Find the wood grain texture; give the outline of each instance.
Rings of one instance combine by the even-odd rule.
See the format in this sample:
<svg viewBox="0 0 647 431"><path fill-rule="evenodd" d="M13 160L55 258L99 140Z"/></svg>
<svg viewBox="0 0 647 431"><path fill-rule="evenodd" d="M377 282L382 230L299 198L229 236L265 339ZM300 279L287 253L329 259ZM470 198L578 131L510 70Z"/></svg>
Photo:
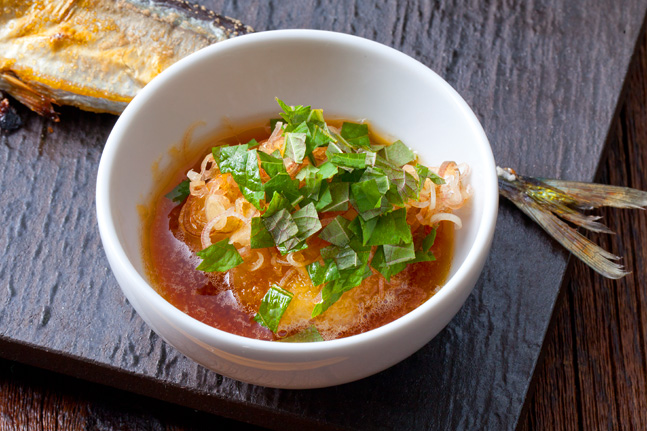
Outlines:
<svg viewBox="0 0 647 431"><path fill-rule="evenodd" d="M177 406L68 377L4 360L0 360L0 430L5 431L21 430L38 431L66 430L117 431L137 430L160 431L193 431L213 429L259 430L263 428L233 421L194 410Z"/></svg>
<svg viewBox="0 0 647 431"><path fill-rule="evenodd" d="M224 378L192 363L153 334L127 304L111 275L99 241L94 212L94 185L99 156L115 117L90 114L64 108L61 123L54 124L23 111L25 128L0 140L0 187L3 191L0 218L0 356L273 428L306 426L310 428L509 429L516 424L566 266L567 254L510 205L502 204L492 252L472 296L449 326L433 341L404 362L376 376L343 386L311 391L282 391L256 387ZM647 6L638 1L578 1L554 0L521 2L493 1L336 1L301 1L204 1L207 6L253 26L258 31L280 28L316 28L352 33L382 42L415 57L447 79L471 104L489 136L497 161L530 175L556 176L567 179L592 180Z"/></svg>
<svg viewBox="0 0 647 431"><path fill-rule="evenodd" d="M605 280L577 261L572 262L572 273L566 286L564 300L557 308L554 326L547 336L544 361L537 371L535 391L528 401L528 416L520 421L520 429L586 430L591 429L642 430L647 428L647 259L645 245L647 238L647 216L646 211L606 209L599 212L617 236L591 235L592 239L615 253L625 256L624 262L631 274L619 281ZM628 75L626 97L617 120L611 129L609 147L596 180L603 183L626 186L647 190L647 145L647 35L643 35L635 60Z"/></svg>

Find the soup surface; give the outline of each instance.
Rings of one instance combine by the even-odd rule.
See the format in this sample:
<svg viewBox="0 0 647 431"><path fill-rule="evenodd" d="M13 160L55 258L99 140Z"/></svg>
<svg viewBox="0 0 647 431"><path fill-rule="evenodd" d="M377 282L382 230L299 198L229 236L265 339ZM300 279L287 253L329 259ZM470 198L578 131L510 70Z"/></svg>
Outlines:
<svg viewBox="0 0 647 431"><path fill-rule="evenodd" d="M204 227L226 208L221 202L235 202L238 213L262 215L241 194L227 173L210 174L212 181L221 181L219 193L223 196L215 199L199 191L203 185L204 172L212 170L216 164L210 156L203 155L186 165L176 167L167 185L162 185L149 207L144 222L144 255L151 284L168 301L183 312L209 325L234 334L265 340L289 340L306 335L301 341L341 338L367 331L391 322L416 308L436 293L444 283L449 273L453 251L454 219L436 216L437 222L429 223L427 219L432 213L424 202L407 207L406 220L411 229L412 248L422 251L426 247L429 258L407 264L405 268L390 272L397 264L378 270L366 263L366 273L359 285L348 290L321 311L313 312L322 301L322 291L326 283L314 285L311 271L315 264L337 262L341 269L343 264L339 256L323 259L335 245L325 239L337 241L321 233L331 224L349 225L358 215L358 204L352 201L346 208L333 207L333 211L321 211L317 214L320 224L319 234L312 234L290 253L282 253L278 246L258 248L250 247L249 226L245 226L245 219L225 216L204 234ZM278 128L267 126L246 128L216 139L205 147L204 153L208 155L212 147L221 148L244 144L255 138L259 151L277 154L271 136ZM241 263L225 271L208 272L196 269L203 260L197 254L209 244L235 244ZM282 309L277 326L272 328L259 316L272 289L290 296L289 304ZM449 185L431 183L420 180L420 193L435 194L431 199L440 209L444 194L449 194ZM311 159L296 167L290 158L285 164L294 182L305 165L316 163L318 167L327 160L323 152L314 151ZM174 200L169 198L172 188L186 178L188 170L194 172L190 195ZM456 185L459 169L454 164L440 169ZM371 262L381 246L359 245ZM378 137L370 134L371 145L388 145ZM332 131L343 130L342 122L329 122ZM272 178L260 167L261 177L266 183ZM417 160L408 163L415 167ZM302 188L307 180L300 180ZM454 190L466 190L464 186Z"/></svg>

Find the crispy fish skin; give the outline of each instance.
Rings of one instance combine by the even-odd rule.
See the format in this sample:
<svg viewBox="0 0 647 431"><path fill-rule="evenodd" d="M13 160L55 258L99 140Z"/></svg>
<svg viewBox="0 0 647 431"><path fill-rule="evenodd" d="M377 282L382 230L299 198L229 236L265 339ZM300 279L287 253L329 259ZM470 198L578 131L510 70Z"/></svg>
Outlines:
<svg viewBox="0 0 647 431"><path fill-rule="evenodd" d="M233 19L220 16L199 6L176 0L157 1L143 0L5 0L0 5L0 88L36 112L57 121L58 116L51 104L70 105L89 111L119 114L133 97L154 77L176 61L204 47L253 30Z"/></svg>

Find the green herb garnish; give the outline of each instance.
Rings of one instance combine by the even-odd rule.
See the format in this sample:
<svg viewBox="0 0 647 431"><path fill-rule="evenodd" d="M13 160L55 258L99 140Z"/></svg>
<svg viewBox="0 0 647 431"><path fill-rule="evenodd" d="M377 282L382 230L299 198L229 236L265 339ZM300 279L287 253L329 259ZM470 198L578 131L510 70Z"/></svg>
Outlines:
<svg viewBox="0 0 647 431"><path fill-rule="evenodd" d="M341 216L338 216L331 222L320 232L319 237L332 244L342 247L346 246L349 243L353 233L349 231L348 226L351 222Z"/></svg>
<svg viewBox="0 0 647 431"><path fill-rule="evenodd" d="M416 158L415 154L404 144L399 140L390 145L386 147L380 151L380 154L385 160L398 167L402 167L402 166L415 160Z"/></svg>
<svg viewBox="0 0 647 431"><path fill-rule="evenodd" d="M289 239L281 243L277 243L277 247L282 254L286 254L291 252L300 250L306 248L305 241L311 236L320 230L322 226L319 220L314 204L311 203L292 214L292 219L297 227L297 232Z"/></svg>
<svg viewBox="0 0 647 431"><path fill-rule="evenodd" d="M304 158L306 154L306 133L291 132L289 133L285 133L285 151L284 156L291 158L295 162L299 164L302 163Z"/></svg>
<svg viewBox="0 0 647 431"><path fill-rule="evenodd" d="M420 179L420 189L424 186L425 179L429 177L434 184L439 185L445 184L445 180L429 170L430 169L423 165L416 165L416 170Z"/></svg>
<svg viewBox="0 0 647 431"><path fill-rule="evenodd" d="M287 308L293 297L293 294L277 285L272 285L263 298L258 312L254 318L255 321L271 330L276 334L280 320Z"/></svg>
<svg viewBox="0 0 647 431"><path fill-rule="evenodd" d="M275 246L274 239L265 226L262 219L259 217L253 217L252 220L251 225L250 248L255 249L266 248Z"/></svg>
<svg viewBox="0 0 647 431"><path fill-rule="evenodd" d="M370 140L368 134L368 124L360 124L345 122L342 126L340 134L345 139L348 144L352 146L366 149L370 149Z"/></svg>
<svg viewBox="0 0 647 431"><path fill-rule="evenodd" d="M327 202L330 201L330 203L322 207L317 205L317 210L321 212L344 211L348 211L349 197L349 183L343 182L334 182L329 184L328 189L330 197L328 200L326 195L323 199Z"/></svg>
<svg viewBox="0 0 647 431"><path fill-rule="evenodd" d="M325 341L314 325L312 325L304 330L291 336L289 336L277 341L284 342L292 343L315 342Z"/></svg>
<svg viewBox="0 0 647 431"><path fill-rule="evenodd" d="M425 237L422 243L422 249L424 252L428 252L433 245L436 237L437 231L436 227L434 227L430 233Z"/></svg>
<svg viewBox="0 0 647 431"><path fill-rule="evenodd" d="M315 235L331 244L321 249L322 263L316 262L306 266L313 285L322 286L321 301L312 312L313 317L323 313L347 291L357 286L373 274L372 267L388 280L411 263L435 260L430 250L436 235L435 229L420 242L414 243L411 228L407 221L405 203L412 199L417 200L427 177L436 184L444 184L443 179L418 163L416 154L399 140L388 146L374 145L370 142L368 125L345 122L337 135L325 123L321 110L302 105L290 106L277 98L282 110L281 119L272 121L273 129L280 120L285 146L271 155L257 150L258 143L254 141L241 145L214 148L212 152L221 172L231 174L244 197L261 211L261 215L251 220L251 248L276 247L283 255L307 248L308 239ZM279 321L293 295L274 284L264 297L255 320L275 332ZM197 269L208 271L225 271L243 262L235 247L224 240L198 253L204 260ZM319 219L321 213L348 211L352 206L358 214L352 221L339 215L323 228ZM186 198L188 185L182 183L167 196L173 200ZM284 157L302 165L295 179L289 175ZM313 151L319 147L325 147L327 160L317 166ZM260 168L270 177L262 183Z"/></svg>
<svg viewBox="0 0 647 431"><path fill-rule="evenodd" d="M289 212L285 209L281 209L272 215L263 220L264 223L267 230L271 235L276 245L279 246L297 235L299 230L297 225Z"/></svg>
<svg viewBox="0 0 647 431"><path fill-rule="evenodd" d="M383 246L377 247L377 249L371 262L371 266L383 275L388 282L390 282L390 277L400 272L406 268L407 263L391 264L387 264L384 252Z"/></svg>
<svg viewBox="0 0 647 431"><path fill-rule="evenodd" d="M229 244L228 239L224 239L196 253L200 257L203 259L202 261L196 269L205 272L224 272L241 264L243 260L237 250L233 245Z"/></svg>
<svg viewBox="0 0 647 431"><path fill-rule="evenodd" d="M257 149L248 150L248 144L234 146L226 147L221 147L216 161L220 169L221 173L230 173L233 177L244 197L258 209L262 208L260 201L265 197L264 189L260 177L260 173L258 165Z"/></svg>
<svg viewBox="0 0 647 431"><path fill-rule="evenodd" d="M190 182L187 178L178 184L175 188L164 196L174 202L178 203L182 202L189 196L190 192Z"/></svg>
<svg viewBox="0 0 647 431"><path fill-rule="evenodd" d="M334 260L328 258L323 266L318 262L314 262L307 266L307 270L310 277L314 286L318 286L322 284L339 278L340 276L339 271L336 264Z"/></svg>
<svg viewBox="0 0 647 431"><path fill-rule="evenodd" d="M273 177L279 174L283 173L287 173L282 158L276 157L261 151L259 151L258 154L261 162L261 166L270 177Z"/></svg>
<svg viewBox="0 0 647 431"><path fill-rule="evenodd" d="M337 279L326 284L321 291L322 295L322 302L316 304L313 310L312 315L313 318L324 312L340 298L342 294L360 285L363 280L369 277L372 273L368 265L364 264L357 267L352 267L346 270L340 272L340 277Z"/></svg>
<svg viewBox="0 0 647 431"><path fill-rule="evenodd" d="M283 194L288 199L292 205L295 205L304 198L303 197L299 190L299 181L290 177L287 172L283 173L280 173L272 178L264 184L265 196L270 197L276 192Z"/></svg>
<svg viewBox="0 0 647 431"><path fill-rule="evenodd" d="M387 213L376 218L375 224L371 231L369 236L367 232L368 239L362 242L368 245L380 245L391 244L396 245L401 243L412 243L413 240L410 228L406 221L406 209L402 208L397 210Z"/></svg>
<svg viewBox="0 0 647 431"><path fill-rule="evenodd" d="M329 153L329 161L333 164L339 167L344 167L354 169L364 169L367 165L367 153Z"/></svg>

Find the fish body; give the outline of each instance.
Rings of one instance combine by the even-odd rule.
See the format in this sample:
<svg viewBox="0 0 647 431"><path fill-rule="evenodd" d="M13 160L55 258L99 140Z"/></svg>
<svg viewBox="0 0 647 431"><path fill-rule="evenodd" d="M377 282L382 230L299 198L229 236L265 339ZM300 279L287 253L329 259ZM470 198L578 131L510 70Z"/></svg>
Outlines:
<svg viewBox="0 0 647 431"><path fill-rule="evenodd" d="M7 0L0 2L0 89L40 114L56 120L58 117L52 105L69 105L94 112L121 113L130 100L156 75L180 59L204 47L253 30L236 20L218 15L201 7L176 0L162 2L146 0Z"/></svg>

